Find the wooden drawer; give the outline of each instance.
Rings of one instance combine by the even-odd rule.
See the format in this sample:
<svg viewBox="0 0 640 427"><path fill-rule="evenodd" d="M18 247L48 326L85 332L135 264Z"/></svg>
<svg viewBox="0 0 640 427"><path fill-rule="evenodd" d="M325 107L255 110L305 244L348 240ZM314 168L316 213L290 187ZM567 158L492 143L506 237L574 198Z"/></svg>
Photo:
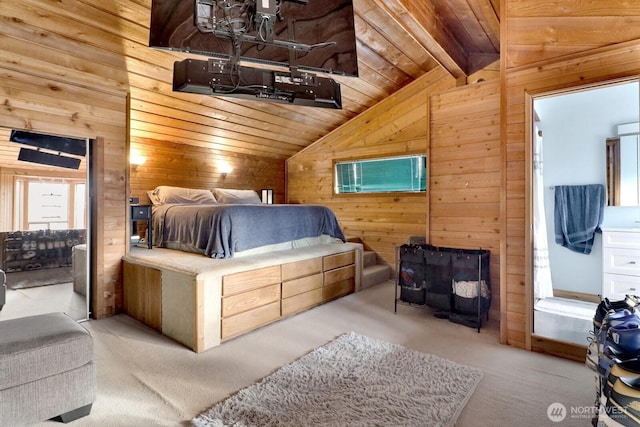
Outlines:
<svg viewBox="0 0 640 427"><path fill-rule="evenodd" d="M603 255L604 260L603 267L603 271L609 273L623 274L627 275L640 276L640 250L631 249L603 248Z"/></svg>
<svg viewBox="0 0 640 427"><path fill-rule="evenodd" d="M280 284L274 284L243 293L222 298L222 317L227 317L265 305L279 300L281 295Z"/></svg>
<svg viewBox="0 0 640 427"><path fill-rule="evenodd" d="M293 314L310 308L320 304L323 302L323 289L322 287L287 298L282 300L282 315L285 316Z"/></svg>
<svg viewBox="0 0 640 427"><path fill-rule="evenodd" d="M619 300L624 299L625 295L638 295L640 288L640 276L631 276L616 274L605 273L603 276L603 295L601 296L614 300Z"/></svg>
<svg viewBox="0 0 640 427"><path fill-rule="evenodd" d="M297 262L284 264L281 265L281 278L283 282L302 277L322 272L322 258L318 257L319 258L314 258Z"/></svg>
<svg viewBox="0 0 640 427"><path fill-rule="evenodd" d="M603 234L603 247L617 248L636 249L640 250L640 229L638 232L632 231L605 231Z"/></svg>
<svg viewBox="0 0 640 427"><path fill-rule="evenodd" d="M307 277L302 277L298 279L287 281L282 283L282 298L286 298L303 293L307 292L314 289L321 288L323 285L323 274L319 272L318 273Z"/></svg>
<svg viewBox="0 0 640 427"><path fill-rule="evenodd" d="M332 300L355 291L355 279L352 277L327 285L323 289L323 300L326 301Z"/></svg>
<svg viewBox="0 0 640 427"><path fill-rule="evenodd" d="M223 340L231 338L277 320L280 318L280 300L267 305L229 317L221 319L221 339Z"/></svg>
<svg viewBox="0 0 640 427"><path fill-rule="evenodd" d="M352 252L348 252L327 256L323 257L323 271L331 270L351 264L355 264L355 251L350 251Z"/></svg>
<svg viewBox="0 0 640 427"><path fill-rule="evenodd" d="M144 220L148 220L151 219L151 206L149 205L145 205L133 206L132 204L131 209L131 219L136 220L140 219Z"/></svg>
<svg viewBox="0 0 640 427"><path fill-rule="evenodd" d="M351 279L355 278L355 265L348 265L350 266L343 267L328 271L325 271L324 276L324 286L326 286L342 281L346 279Z"/></svg>
<svg viewBox="0 0 640 427"><path fill-rule="evenodd" d="M276 265L269 267L253 270L227 275L224 276L222 280L222 296L228 296L238 294L269 285L279 283L281 282L281 272L280 265Z"/></svg>

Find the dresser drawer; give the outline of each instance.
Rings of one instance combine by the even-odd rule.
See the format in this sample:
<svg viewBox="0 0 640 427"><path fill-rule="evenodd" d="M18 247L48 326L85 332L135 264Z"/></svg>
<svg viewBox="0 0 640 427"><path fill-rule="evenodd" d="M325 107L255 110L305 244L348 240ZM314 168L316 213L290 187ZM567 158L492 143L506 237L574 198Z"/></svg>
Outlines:
<svg viewBox="0 0 640 427"><path fill-rule="evenodd" d="M630 275L640 276L640 250L632 249L625 249L609 248L605 247L603 250L603 256L604 260L603 267L603 272Z"/></svg>
<svg viewBox="0 0 640 427"><path fill-rule="evenodd" d="M322 271L322 258L319 257L306 260L304 260L292 263L282 264L281 268L282 270L282 282L305 276L308 276Z"/></svg>
<svg viewBox="0 0 640 427"><path fill-rule="evenodd" d="M317 273L317 274L288 281L282 283L282 298L285 298L307 292L314 289L322 288L323 284L323 273Z"/></svg>
<svg viewBox="0 0 640 427"><path fill-rule="evenodd" d="M355 253L355 251L347 252L323 257L323 270L326 271L345 266L351 264L355 264Z"/></svg>
<svg viewBox="0 0 640 427"><path fill-rule="evenodd" d="M278 320L281 312L281 305L280 300L230 317L221 319L221 340L228 339Z"/></svg>
<svg viewBox="0 0 640 427"><path fill-rule="evenodd" d="M347 279L351 279L355 278L355 265L348 265L350 266L343 267L328 271L324 272L324 286L328 286L330 285Z"/></svg>
<svg viewBox="0 0 640 427"><path fill-rule="evenodd" d="M638 232L632 231L605 231L603 234L603 247L616 248L636 249L640 250L640 229Z"/></svg>
<svg viewBox="0 0 640 427"><path fill-rule="evenodd" d="M355 291L355 279L351 277L327 285L323 289L323 297L324 301L329 301L353 292Z"/></svg>
<svg viewBox="0 0 640 427"><path fill-rule="evenodd" d="M222 298L222 317L226 317L250 310L280 300L281 294L280 284L274 284L243 293Z"/></svg>
<svg viewBox="0 0 640 427"><path fill-rule="evenodd" d="M627 294L632 295L636 295L640 294L640 276L630 276L618 274L613 274L605 273L603 276L603 296L612 300L622 300Z"/></svg>
<svg viewBox="0 0 640 427"><path fill-rule="evenodd" d="M287 316L307 309L320 304L323 302L323 288L318 288L307 292L303 293L287 298L282 298L282 315Z"/></svg>
<svg viewBox="0 0 640 427"><path fill-rule="evenodd" d="M232 274L223 276L222 283L222 296L229 296L245 292L272 284L281 283L281 274L280 265L269 267Z"/></svg>

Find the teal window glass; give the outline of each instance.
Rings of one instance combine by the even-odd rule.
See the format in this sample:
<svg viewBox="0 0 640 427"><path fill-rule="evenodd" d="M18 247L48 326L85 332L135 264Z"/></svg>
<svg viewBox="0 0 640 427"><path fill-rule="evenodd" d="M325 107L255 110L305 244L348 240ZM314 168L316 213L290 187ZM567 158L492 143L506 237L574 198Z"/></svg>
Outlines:
<svg viewBox="0 0 640 427"><path fill-rule="evenodd" d="M395 192L415 192L426 191L426 155L404 156L335 162L335 190L337 194L348 193L372 193Z"/></svg>

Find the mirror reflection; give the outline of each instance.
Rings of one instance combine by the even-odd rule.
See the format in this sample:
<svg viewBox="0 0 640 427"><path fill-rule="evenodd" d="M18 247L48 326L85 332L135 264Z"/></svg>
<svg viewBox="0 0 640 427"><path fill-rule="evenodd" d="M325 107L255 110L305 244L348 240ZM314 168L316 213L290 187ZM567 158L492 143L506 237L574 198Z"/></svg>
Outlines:
<svg viewBox="0 0 640 427"><path fill-rule="evenodd" d="M558 201L555 196L558 188L577 187L603 187L611 201L602 200L601 229L637 227L638 212L638 163L638 125L640 110L638 79L613 82L593 88L579 88L570 92L551 94L534 98L533 105L536 119L532 126L532 173L533 301L533 335L586 347L596 306L604 293L603 264L603 236L597 232L593 233L593 242L589 252L575 252L557 241L556 225ZM580 225L579 219L573 218Z"/></svg>
<svg viewBox="0 0 640 427"><path fill-rule="evenodd" d="M630 123L619 126L619 136L607 139L606 144L608 206L640 206L640 142L638 132L638 123Z"/></svg>
<svg viewBox="0 0 640 427"><path fill-rule="evenodd" d="M89 306L88 203L88 140L0 128L0 271L0 320L9 319L57 311L66 313L77 321L89 319Z"/></svg>

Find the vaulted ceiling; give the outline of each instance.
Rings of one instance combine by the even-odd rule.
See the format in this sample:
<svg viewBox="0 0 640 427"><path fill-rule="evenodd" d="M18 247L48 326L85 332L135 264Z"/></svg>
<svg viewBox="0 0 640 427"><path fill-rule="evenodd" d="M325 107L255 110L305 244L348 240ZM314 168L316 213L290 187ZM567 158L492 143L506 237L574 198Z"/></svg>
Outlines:
<svg viewBox="0 0 640 427"><path fill-rule="evenodd" d="M171 96L194 103L197 107L186 108L183 100L176 104L175 109L160 108L152 109L142 95L133 90L131 131L133 137L143 136L148 128L138 117L146 116L148 111L166 112L166 120L174 129L175 141L198 145L207 145L224 150L232 145L236 152L285 159L289 157L418 78L441 66L461 83L468 76L499 59L500 48L499 0L354 0L359 76L353 77L331 75L341 86L343 109L337 110L287 105L259 101L180 93ZM192 126L192 121L199 121L193 114L202 118L200 131ZM188 114L191 118L176 121L176 108L181 115ZM186 54L166 53L176 60L184 58Z"/></svg>
<svg viewBox="0 0 640 427"><path fill-rule="evenodd" d="M43 78L91 85L102 84L130 92L130 132L132 144L143 140L195 145L240 155L287 159L356 116L427 73L444 70L463 85L467 77L499 59L500 0L354 0L359 77L327 75L340 83L343 109L339 110L176 92L172 90L173 63L195 55L149 48L149 31L152 0L115 0L108 2L93 0L75 0L74 7L66 7L64 2L41 2L30 0L26 2L8 3L2 7L8 17L3 30L18 40L25 38L30 49L14 52L15 60L4 63L11 69L21 70L20 64L40 64L39 52L57 52L58 44L72 47L45 60L51 61L51 67L31 68Z"/></svg>
<svg viewBox="0 0 640 427"><path fill-rule="evenodd" d="M436 65L440 65L456 78L462 78L499 59L499 0L355 0L356 26L361 58L364 66L375 56L379 56L383 62L388 62L395 68L413 79L417 76L404 66L407 60L418 64L420 70L428 71Z"/></svg>

